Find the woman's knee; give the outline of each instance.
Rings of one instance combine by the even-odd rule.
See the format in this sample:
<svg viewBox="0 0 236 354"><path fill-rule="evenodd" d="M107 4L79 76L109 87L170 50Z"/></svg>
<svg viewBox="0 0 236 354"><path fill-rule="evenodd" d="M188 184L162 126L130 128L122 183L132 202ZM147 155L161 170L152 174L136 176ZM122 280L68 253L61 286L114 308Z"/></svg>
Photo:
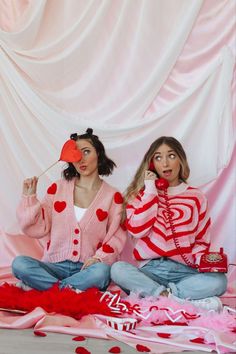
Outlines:
<svg viewBox="0 0 236 354"><path fill-rule="evenodd" d="M119 261L115 263L111 266L111 279L116 282L120 277L121 275L122 277L125 271L126 273L128 263L127 263L123 261Z"/></svg>
<svg viewBox="0 0 236 354"><path fill-rule="evenodd" d="M215 289L217 293L216 295L220 296L224 294L226 292L227 288L227 279L226 275L222 273L217 273L219 274L215 274L214 285L215 285Z"/></svg>
<svg viewBox="0 0 236 354"><path fill-rule="evenodd" d="M104 263L100 262L101 263L97 263L93 265L94 270L94 274L96 274L96 278L99 279L110 278L110 266Z"/></svg>
<svg viewBox="0 0 236 354"><path fill-rule="evenodd" d="M29 263L31 259L30 257L26 256L16 256L12 263L12 271L14 276L19 275L27 273L27 272L29 268Z"/></svg>

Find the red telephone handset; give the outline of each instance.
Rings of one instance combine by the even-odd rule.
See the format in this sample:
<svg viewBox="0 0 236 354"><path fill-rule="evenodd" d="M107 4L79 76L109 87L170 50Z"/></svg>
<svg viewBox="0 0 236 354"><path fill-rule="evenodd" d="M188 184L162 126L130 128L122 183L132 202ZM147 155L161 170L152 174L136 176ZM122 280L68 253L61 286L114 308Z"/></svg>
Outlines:
<svg viewBox="0 0 236 354"><path fill-rule="evenodd" d="M155 185L157 189L161 190L165 190L169 187L169 183L166 179L162 178L158 179L155 180Z"/></svg>

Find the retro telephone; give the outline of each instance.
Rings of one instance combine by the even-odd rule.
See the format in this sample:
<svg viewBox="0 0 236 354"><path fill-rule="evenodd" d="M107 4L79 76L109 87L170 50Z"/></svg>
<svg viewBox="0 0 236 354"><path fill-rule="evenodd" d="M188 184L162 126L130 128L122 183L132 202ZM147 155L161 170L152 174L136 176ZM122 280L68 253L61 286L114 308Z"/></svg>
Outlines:
<svg viewBox="0 0 236 354"><path fill-rule="evenodd" d="M199 272L218 272L227 273L228 269L227 255L223 252L223 248L220 248L220 252L209 252L209 251L205 253L201 256L199 265L196 265L191 262L185 254L180 254L186 264L194 268L197 268ZM155 181L156 188L163 191L167 209L167 213L174 241L176 248L178 249L180 248L178 238L176 237L175 226L174 226L171 214L168 196L167 191L168 186L169 188L169 183L166 179L162 178L157 178ZM153 162L151 161L148 169L156 173Z"/></svg>

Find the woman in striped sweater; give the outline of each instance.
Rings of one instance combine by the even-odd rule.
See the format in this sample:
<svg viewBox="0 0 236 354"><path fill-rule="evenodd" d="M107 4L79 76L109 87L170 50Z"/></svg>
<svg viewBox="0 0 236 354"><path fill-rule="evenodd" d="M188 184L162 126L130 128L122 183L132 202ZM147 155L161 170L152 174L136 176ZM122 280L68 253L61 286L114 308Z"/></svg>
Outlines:
<svg viewBox="0 0 236 354"><path fill-rule="evenodd" d="M199 273L198 268L200 257L210 249L210 218L208 214L208 205L206 197L199 189L191 187L186 182L190 172L185 152L179 141L172 137L163 136L153 142L144 157L131 184L126 191L124 207L126 211L126 225L129 233L134 241L133 255L138 264L138 268L126 262L117 262L112 266L111 273L112 280L127 292L133 292L143 296L170 296L181 302L188 300L197 306L206 308L219 310L221 303L217 296L223 295L227 286L227 279L224 273ZM166 179L168 188L166 189L158 182L157 178Z"/></svg>

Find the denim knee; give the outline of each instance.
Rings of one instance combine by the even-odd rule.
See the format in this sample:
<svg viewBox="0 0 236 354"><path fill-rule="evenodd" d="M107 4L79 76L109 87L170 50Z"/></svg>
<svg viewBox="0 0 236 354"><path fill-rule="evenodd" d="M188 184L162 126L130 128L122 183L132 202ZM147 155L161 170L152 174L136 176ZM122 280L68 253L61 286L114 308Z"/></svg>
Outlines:
<svg viewBox="0 0 236 354"><path fill-rule="evenodd" d="M123 261L119 261L115 263L111 266L110 275L111 273L111 279L115 282L117 282L120 277L120 275L122 275L124 270L126 269L127 265L127 263Z"/></svg>
<svg viewBox="0 0 236 354"><path fill-rule="evenodd" d="M13 275L17 277L18 276L26 273L28 268L27 263L27 262L29 258L28 256L16 256L13 261L12 264L12 271Z"/></svg>
<svg viewBox="0 0 236 354"><path fill-rule="evenodd" d="M94 272L94 276L96 276L96 282L101 284L100 285L99 288L102 289L104 289L109 285L110 281L110 266L104 263L97 263L92 266L95 268Z"/></svg>
<svg viewBox="0 0 236 354"><path fill-rule="evenodd" d="M227 278L225 274L223 273L213 273L212 276L213 280L211 284L212 291L214 292L215 296L219 296L223 295L226 291L227 287Z"/></svg>

